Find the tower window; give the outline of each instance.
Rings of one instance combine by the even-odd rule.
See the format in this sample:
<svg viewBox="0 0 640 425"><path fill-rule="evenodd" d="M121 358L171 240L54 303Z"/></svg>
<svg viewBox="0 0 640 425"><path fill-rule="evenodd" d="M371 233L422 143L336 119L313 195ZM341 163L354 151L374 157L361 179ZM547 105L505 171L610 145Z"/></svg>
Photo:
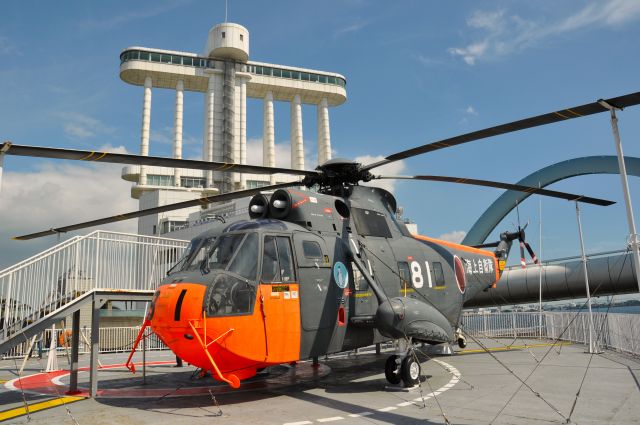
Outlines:
<svg viewBox="0 0 640 425"><path fill-rule="evenodd" d="M240 34L240 40L243 41L243 34Z"/></svg>
<svg viewBox="0 0 640 425"><path fill-rule="evenodd" d="M225 34L226 35L224 31L222 33L222 38L225 38Z"/></svg>

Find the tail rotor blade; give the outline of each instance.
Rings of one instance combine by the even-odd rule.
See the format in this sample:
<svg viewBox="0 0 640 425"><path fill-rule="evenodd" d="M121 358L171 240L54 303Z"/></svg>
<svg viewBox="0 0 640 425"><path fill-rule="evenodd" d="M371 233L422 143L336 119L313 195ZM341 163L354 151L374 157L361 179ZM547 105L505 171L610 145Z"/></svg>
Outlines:
<svg viewBox="0 0 640 425"><path fill-rule="evenodd" d="M526 248L534 263L535 264L539 264L539 262L536 255L535 254L530 245L528 242L524 242Z"/></svg>
<svg viewBox="0 0 640 425"><path fill-rule="evenodd" d="M526 269L526 264L524 248L525 250L525 244L522 240L520 241L520 245L521 267L524 269Z"/></svg>

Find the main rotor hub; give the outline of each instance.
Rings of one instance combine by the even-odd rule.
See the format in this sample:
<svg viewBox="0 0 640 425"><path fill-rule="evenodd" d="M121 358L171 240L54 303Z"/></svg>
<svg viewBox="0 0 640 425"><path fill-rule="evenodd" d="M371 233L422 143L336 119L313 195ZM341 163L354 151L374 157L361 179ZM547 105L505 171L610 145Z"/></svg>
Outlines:
<svg viewBox="0 0 640 425"><path fill-rule="evenodd" d="M315 176L308 176L302 182L308 187L318 184L321 191L331 189L341 188L345 186L357 185L360 182L368 182L375 177L367 170L362 170L362 164L343 158L335 158L320 165L315 169L321 173Z"/></svg>

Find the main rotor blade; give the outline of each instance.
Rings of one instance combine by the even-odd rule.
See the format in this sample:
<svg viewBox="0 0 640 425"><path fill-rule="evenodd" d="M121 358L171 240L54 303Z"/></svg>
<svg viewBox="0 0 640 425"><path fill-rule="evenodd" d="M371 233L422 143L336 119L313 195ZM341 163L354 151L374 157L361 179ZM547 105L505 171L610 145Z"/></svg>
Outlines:
<svg viewBox="0 0 640 425"><path fill-rule="evenodd" d="M616 203L615 202L607 200L551 190L527 186L492 181L476 179L443 176L425 175L418 175L416 176L376 176L375 179L395 179L412 180L435 181L455 183L498 188L519 191L532 194L536 194L563 199L571 201L576 201L603 206L608 206Z"/></svg>
<svg viewBox="0 0 640 425"><path fill-rule="evenodd" d="M287 168L261 166L220 162L212 162L200 160L193 160L115 153L46 147L16 145L10 142L5 142L0 145L0 152L10 155L86 161L137 165L158 166L176 168L207 170L271 175L279 173L292 175L313 176L318 175L317 171L298 170Z"/></svg>
<svg viewBox="0 0 640 425"><path fill-rule="evenodd" d="M205 197L193 200L176 203L122 214L81 223L47 230L26 235L14 237L13 240L27 240L81 229L130 219L195 206L206 205L210 203L226 201L253 195L261 192L275 189L301 185L300 181L283 183L257 188L243 190Z"/></svg>
<svg viewBox="0 0 640 425"><path fill-rule="evenodd" d="M404 159L429 152L462 144L481 139L562 121L607 111L607 108L597 102L593 102L587 104L557 111L504 124L445 139L413 148L390 155L384 159L375 163L364 166L363 169L368 170L399 160ZM640 92L633 93L605 100L608 104L617 108L623 108L635 105L640 104Z"/></svg>

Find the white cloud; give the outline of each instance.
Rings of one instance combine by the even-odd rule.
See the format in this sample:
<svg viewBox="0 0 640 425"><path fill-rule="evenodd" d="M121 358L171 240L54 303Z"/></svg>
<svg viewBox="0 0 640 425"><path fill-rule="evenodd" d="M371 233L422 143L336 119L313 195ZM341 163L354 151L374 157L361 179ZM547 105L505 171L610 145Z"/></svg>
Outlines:
<svg viewBox="0 0 640 425"><path fill-rule="evenodd" d="M247 140L247 164L256 165L263 165L263 147L262 138L252 138ZM282 143L275 143L275 165L278 167L287 168L291 167L291 146L289 140ZM305 169L314 169L317 165L317 152L312 151L311 147L315 146L315 143L310 141L304 141L305 151Z"/></svg>
<svg viewBox="0 0 640 425"><path fill-rule="evenodd" d="M164 145L173 145L174 141L174 127L170 126L166 126L160 129L151 129L150 135L150 139L151 145L158 143ZM183 130L182 141L183 150L189 148L196 146L201 147L202 141L191 135Z"/></svg>
<svg viewBox="0 0 640 425"><path fill-rule="evenodd" d="M403 174L401 173L406 169L404 161L396 161L391 163L374 169L372 173L376 175L385 175L390 176ZM394 191L397 180L389 179L383 179L379 180L374 180L362 185L369 186L379 187L393 193ZM378 156L365 155L363 156L357 156L354 161L365 165L377 162L382 160L386 157L380 155Z"/></svg>
<svg viewBox="0 0 640 425"><path fill-rule="evenodd" d="M109 216L138 209L137 201L130 198L130 184L120 178L121 165L104 164L88 166L84 165L56 164L46 163L34 171L20 172L4 172L0 195L0 220L3 224L0 230L0 268L7 266L49 247L55 243L55 238L47 238L30 241L12 241L10 237ZM135 233L137 229L136 219L99 227L112 230ZM126 153L126 148L108 146L101 146L101 150ZM82 234L92 232L96 228L90 228L78 232Z"/></svg>
<svg viewBox="0 0 640 425"><path fill-rule="evenodd" d="M99 120L83 113L75 112L60 112L53 115L60 119L63 126L64 131L66 135L74 139L83 139L92 138L96 136L113 133L116 130L112 127L108 126Z"/></svg>
<svg viewBox="0 0 640 425"><path fill-rule="evenodd" d="M355 21L339 29L335 30L333 34L334 38L338 38L346 35L358 32L370 24L370 21L364 20L358 17Z"/></svg>
<svg viewBox="0 0 640 425"><path fill-rule="evenodd" d="M478 113L473 106L472 107L471 105L466 108L465 112L470 115L477 116L478 114Z"/></svg>
<svg viewBox="0 0 640 425"><path fill-rule="evenodd" d="M476 11L467 19L467 25L475 35L476 39L463 47L452 47L447 50L451 55L461 57L468 65L473 65L479 60L503 56L520 51L537 43L546 38L569 32L596 27L606 27L611 28L621 26L640 18L640 0L599 0L592 1L583 8L571 15L550 23L525 19L517 15L507 15L504 9L492 12Z"/></svg>
<svg viewBox="0 0 640 425"><path fill-rule="evenodd" d="M145 19L157 16L186 5L192 0L171 0L173 1L155 2L153 7L145 7L137 10L125 9L121 9L126 11L118 15L106 17L102 19L89 19L79 23L79 28L91 30L95 29L100 30L107 30L116 28L128 23L141 19Z"/></svg>
<svg viewBox="0 0 640 425"><path fill-rule="evenodd" d="M462 241L466 235L466 232L461 230L457 230L450 232L440 235L437 239L458 243L462 242Z"/></svg>

